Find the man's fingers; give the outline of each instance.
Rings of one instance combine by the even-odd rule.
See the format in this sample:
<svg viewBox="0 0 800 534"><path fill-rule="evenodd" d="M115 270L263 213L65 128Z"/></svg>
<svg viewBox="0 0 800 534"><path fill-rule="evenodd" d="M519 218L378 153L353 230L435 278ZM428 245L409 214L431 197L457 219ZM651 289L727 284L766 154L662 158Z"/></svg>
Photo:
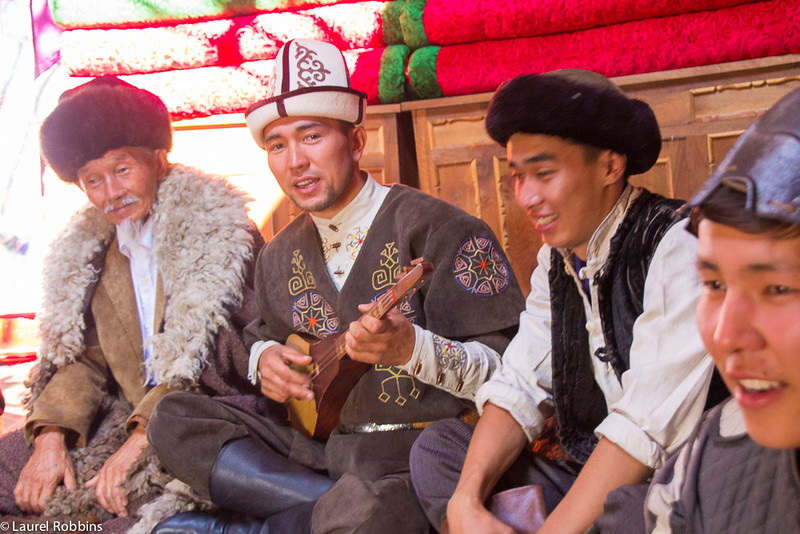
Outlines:
<svg viewBox="0 0 800 534"><path fill-rule="evenodd" d="M70 464L65 471L64 478L64 484L66 488L70 491L75 491L77 488L77 484L76 477L73 466Z"/></svg>
<svg viewBox="0 0 800 534"><path fill-rule="evenodd" d="M310 376L305 372L293 369L292 364L304 366L311 362L310 356L301 353L293 349L283 346L277 346L272 350L268 349L262 355L260 364L261 386L262 393L268 397L279 402L284 402L290 398L310 399L314 396L310 388Z"/></svg>
<svg viewBox="0 0 800 534"><path fill-rule="evenodd" d="M301 365L306 365L311 363L311 357L307 355L289 348L288 350L282 353L282 359L291 363L295 363Z"/></svg>
<svg viewBox="0 0 800 534"><path fill-rule="evenodd" d="M91 479L95 481L93 485L95 491L96 499L103 509L110 512L104 491L105 490L104 477L104 473L102 467L100 471L93 479ZM89 483L87 483L87 487L89 487Z"/></svg>
<svg viewBox="0 0 800 534"><path fill-rule="evenodd" d="M127 517L127 512L126 508L127 504L127 500L122 485L123 480L109 480L109 484L106 490L107 495L107 499L111 508L112 513L122 517Z"/></svg>
<svg viewBox="0 0 800 534"><path fill-rule="evenodd" d="M120 515L126 512L120 501L120 494L122 489L119 485L118 476L113 469L104 467L98 475L98 482L95 488L96 495L99 503L108 512L116 515Z"/></svg>
<svg viewBox="0 0 800 534"><path fill-rule="evenodd" d="M33 513L33 508L30 490L27 486L19 488L19 491L15 490L15 498L16 502L20 509L27 513Z"/></svg>
<svg viewBox="0 0 800 534"><path fill-rule="evenodd" d="M51 480L48 473L42 473L37 471L29 472L23 471L17 485L14 490L15 500L20 509L28 513L41 514L44 510L45 502L53 493L60 480Z"/></svg>
<svg viewBox="0 0 800 534"><path fill-rule="evenodd" d="M41 513L43 510L43 506L39 509L39 502L44 500L40 498L40 486L33 484L29 483L24 486L21 492L21 497L20 508L29 513Z"/></svg>
<svg viewBox="0 0 800 534"><path fill-rule="evenodd" d="M286 380L274 374L268 379L262 376L261 388L263 393L268 397L279 402L284 402L292 397L309 400L313 399L313 393L310 388L310 377L303 373L292 371L293 375L289 375L293 380Z"/></svg>
<svg viewBox="0 0 800 534"><path fill-rule="evenodd" d="M42 485L37 488L38 490L35 494L33 509L36 514L40 514L44 512L46 500L51 496L55 488L43 485Z"/></svg>

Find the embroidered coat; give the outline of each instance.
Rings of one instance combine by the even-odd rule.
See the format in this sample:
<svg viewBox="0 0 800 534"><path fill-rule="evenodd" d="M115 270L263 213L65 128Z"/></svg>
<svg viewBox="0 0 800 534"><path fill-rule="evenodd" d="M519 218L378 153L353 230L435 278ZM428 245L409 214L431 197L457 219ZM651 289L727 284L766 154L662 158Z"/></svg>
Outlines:
<svg viewBox="0 0 800 534"><path fill-rule="evenodd" d="M305 333L320 337L345 330L349 323L359 318L358 304L370 302L394 285L401 268L420 256L435 266L430 281L399 307L403 314L417 325L452 341L478 340L502 354L516 327L524 301L510 266L492 231L485 223L440 200L405 186L394 184L376 215L346 281L339 292L327 272L319 235L309 214L296 218L261 251L256 268L256 292L261 318L252 338L282 342L292 333ZM466 403L433 384L422 383L417 377L393 367L374 365L364 374L349 395L340 414L343 424L425 422L459 415ZM365 467L368 456L407 466L410 447L418 432L395 432L332 436L328 442L329 462L332 448L344 455L329 468L334 474L357 462L373 476L380 476L386 468L379 459L374 472ZM465 359L443 344L437 347L435 356L420 364L438 367L438 374L460 373Z"/></svg>

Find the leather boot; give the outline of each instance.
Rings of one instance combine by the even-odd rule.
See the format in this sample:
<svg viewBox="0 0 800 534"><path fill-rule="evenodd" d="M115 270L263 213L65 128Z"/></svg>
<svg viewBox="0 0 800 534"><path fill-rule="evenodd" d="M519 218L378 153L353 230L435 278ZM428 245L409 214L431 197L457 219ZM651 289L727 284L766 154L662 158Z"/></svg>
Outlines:
<svg viewBox="0 0 800 534"><path fill-rule="evenodd" d="M312 534L312 514L315 502L308 502L296 506L268 518L266 524L271 532L275 534ZM267 534L266 532L261 534Z"/></svg>
<svg viewBox="0 0 800 534"><path fill-rule="evenodd" d="M265 518L305 503L314 503L333 486L334 481L286 458L251 437L234 440L225 444L217 457L210 476L209 490L212 502L221 508L243 513L251 516Z"/></svg>
<svg viewBox="0 0 800 534"><path fill-rule="evenodd" d="M241 514L214 513L204 512L186 512L176 515L161 522L152 530L150 534L267 534L271 532L275 534L311 534L311 516L315 502L310 502L301 504L277 514L265 520L251 517Z"/></svg>
<svg viewBox="0 0 800 534"><path fill-rule="evenodd" d="M200 512L184 512L169 518L157 524L150 534L268 534L269 528L262 519L257 519L240 514Z"/></svg>

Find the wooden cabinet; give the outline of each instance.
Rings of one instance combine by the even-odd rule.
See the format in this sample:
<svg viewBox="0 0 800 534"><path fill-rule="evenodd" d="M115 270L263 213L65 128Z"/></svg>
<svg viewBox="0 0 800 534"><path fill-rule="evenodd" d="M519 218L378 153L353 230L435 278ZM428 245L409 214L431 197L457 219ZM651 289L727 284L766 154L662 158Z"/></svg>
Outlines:
<svg viewBox="0 0 800 534"><path fill-rule="evenodd" d="M663 144L660 156L655 166L645 174L633 177L631 182L671 197L687 199L695 192L743 131L761 114L783 95L800 86L800 54L616 78L615 82L631 96L647 102L653 109L660 124ZM541 239L514 199L513 185L507 177L505 151L490 139L484 129L485 113L491 94L483 94L401 104L401 109L412 112L420 188L486 220L502 242L523 288L527 291Z"/></svg>

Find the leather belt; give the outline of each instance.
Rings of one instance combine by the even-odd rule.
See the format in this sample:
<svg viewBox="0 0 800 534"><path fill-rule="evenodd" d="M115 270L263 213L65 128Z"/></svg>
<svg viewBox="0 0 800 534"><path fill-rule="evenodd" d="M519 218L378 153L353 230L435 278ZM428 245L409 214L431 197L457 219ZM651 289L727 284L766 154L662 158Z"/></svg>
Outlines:
<svg viewBox="0 0 800 534"><path fill-rule="evenodd" d="M339 433L344 434L373 433L380 432L386 432L404 430L421 430L433 422L431 421L427 422L409 423L370 423L342 424L338 426Z"/></svg>
<svg viewBox="0 0 800 534"><path fill-rule="evenodd" d="M341 424L337 427L340 434L346 434L371 433L405 430L419 430L423 429L435 421L428 421L426 422L402 423L375 423L371 422L365 423L345 424ZM469 409L461 413L458 417L460 420L473 425L477 423L478 415L475 410Z"/></svg>

